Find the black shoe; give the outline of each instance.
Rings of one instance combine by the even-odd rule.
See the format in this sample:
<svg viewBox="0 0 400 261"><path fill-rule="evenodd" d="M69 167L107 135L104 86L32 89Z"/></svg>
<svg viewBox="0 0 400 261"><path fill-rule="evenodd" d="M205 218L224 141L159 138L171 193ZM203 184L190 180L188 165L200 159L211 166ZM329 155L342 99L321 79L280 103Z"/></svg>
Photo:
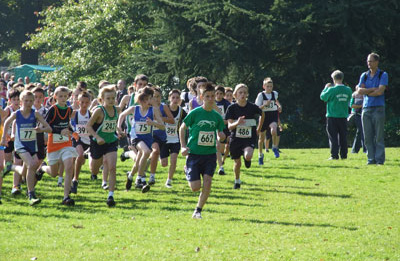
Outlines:
<svg viewBox="0 0 400 261"><path fill-rule="evenodd" d="M12 171L12 162L6 162L5 166L2 173L2 174L3 179L8 173Z"/></svg>
<svg viewBox="0 0 400 261"><path fill-rule="evenodd" d="M0 206L2 204L1 197L0 199Z"/></svg>
<svg viewBox="0 0 400 261"><path fill-rule="evenodd" d="M127 160L128 159L130 158L128 156L127 158L124 154L125 154L125 151L123 152L122 153L120 156L120 160L123 162Z"/></svg>
<svg viewBox="0 0 400 261"><path fill-rule="evenodd" d="M38 181L40 181L42 178L44 173L45 173L40 167L38 171L37 169L36 175L35 173L36 179ZM46 162L43 162L41 166L42 168L42 166L46 166L47 165Z"/></svg>
<svg viewBox="0 0 400 261"><path fill-rule="evenodd" d="M91 174L91 180L97 180L97 175Z"/></svg>
<svg viewBox="0 0 400 261"><path fill-rule="evenodd" d="M138 189L142 189L143 188L143 184L141 180L136 180L135 184L135 188Z"/></svg>
<svg viewBox="0 0 400 261"><path fill-rule="evenodd" d="M83 157L84 155L84 159L88 159L89 158L89 154L88 153L84 153Z"/></svg>
<svg viewBox="0 0 400 261"><path fill-rule="evenodd" d="M107 200L107 205L110 207L114 207L116 204L114 200L113 196L109 196Z"/></svg>
<svg viewBox="0 0 400 261"><path fill-rule="evenodd" d="M251 166L251 161L248 161L244 159L245 166L246 168L250 168Z"/></svg>
<svg viewBox="0 0 400 261"><path fill-rule="evenodd" d="M338 160L338 158L331 157L329 158L327 159L329 160Z"/></svg>
<svg viewBox="0 0 400 261"><path fill-rule="evenodd" d="M235 183L233 188L236 189L240 189L240 185L242 184L239 183Z"/></svg>
<svg viewBox="0 0 400 261"><path fill-rule="evenodd" d="M126 190L130 190L132 186L133 180L132 180L127 177L126 186Z"/></svg>
<svg viewBox="0 0 400 261"><path fill-rule="evenodd" d="M69 197L68 197L64 199L63 198L62 204L68 206L74 206L75 204L74 200Z"/></svg>
<svg viewBox="0 0 400 261"><path fill-rule="evenodd" d="M72 181L71 192L72 193L77 194L78 181L76 180L74 181Z"/></svg>
<svg viewBox="0 0 400 261"><path fill-rule="evenodd" d="M144 193L145 193L149 191L150 189L150 185L148 185L144 184L141 190L143 194Z"/></svg>
<svg viewBox="0 0 400 261"><path fill-rule="evenodd" d="M223 167L221 167L218 172L219 175L225 175L226 174Z"/></svg>

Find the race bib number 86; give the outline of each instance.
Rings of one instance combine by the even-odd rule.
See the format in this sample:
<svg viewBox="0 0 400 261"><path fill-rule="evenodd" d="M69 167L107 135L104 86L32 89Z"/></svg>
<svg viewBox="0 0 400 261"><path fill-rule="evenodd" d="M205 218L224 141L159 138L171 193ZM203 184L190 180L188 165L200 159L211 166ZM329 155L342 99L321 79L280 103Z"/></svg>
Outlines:
<svg viewBox="0 0 400 261"><path fill-rule="evenodd" d="M201 146L214 146L215 137L215 133L214 131L208 132L204 131L200 131L198 138L198 145Z"/></svg>

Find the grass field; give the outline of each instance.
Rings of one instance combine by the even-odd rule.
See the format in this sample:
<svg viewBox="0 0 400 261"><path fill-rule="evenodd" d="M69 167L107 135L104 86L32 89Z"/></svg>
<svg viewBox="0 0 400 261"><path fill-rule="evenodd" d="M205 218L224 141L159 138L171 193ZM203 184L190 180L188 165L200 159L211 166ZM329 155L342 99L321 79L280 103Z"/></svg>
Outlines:
<svg viewBox="0 0 400 261"><path fill-rule="evenodd" d="M106 204L107 192L101 189L101 180L90 181L90 173L87 166L83 169L77 195L72 195L76 202L76 207L67 207L60 205L64 189L55 186L58 180L45 176L35 189L43 202L31 208L24 196L12 197L10 193L12 184L11 175L6 176L3 186L2 204L0 208L0 260L79 260L83 259L94 260L268 260L400 260L400 161L398 148L387 148L387 163L383 166L367 166L365 154L349 154L349 160L327 161L329 149L284 149L279 159L274 159L272 153L266 154L266 165L259 167L255 155L252 167L242 171L242 190L233 190L232 160L228 159L225 167L227 176L215 175L211 195L203 211L203 220L192 220L191 216L199 195L190 191L182 171L184 160L180 158L172 190L164 187L167 169L159 166L156 183L147 194L143 194L137 190L125 191L125 172L130 169L131 161L118 162L117 190L115 196L117 207L109 209Z"/></svg>

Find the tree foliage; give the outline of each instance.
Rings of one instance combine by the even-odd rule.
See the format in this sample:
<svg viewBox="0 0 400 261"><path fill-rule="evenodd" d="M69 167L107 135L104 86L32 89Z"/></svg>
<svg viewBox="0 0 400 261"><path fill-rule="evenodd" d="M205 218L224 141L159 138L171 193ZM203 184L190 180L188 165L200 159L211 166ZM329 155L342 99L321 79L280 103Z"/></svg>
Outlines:
<svg viewBox="0 0 400 261"><path fill-rule="evenodd" d="M114 81L120 78L131 79L138 73L148 73L152 82L167 88L183 86L187 78L202 74L217 83L232 87L241 81L250 87L250 100L254 100L262 85L263 77L272 77L284 108L281 118L287 128L282 143L288 146L327 146L327 140L324 132L325 106L319 99L320 92L326 82L331 81L330 74L335 68L345 72L345 81L351 88L357 84L361 73L367 70L366 59L368 53L376 50L382 57L380 67L389 72L390 82L388 96L388 135L394 144L400 144L400 139L396 129L400 107L395 106L400 95L396 87L399 83L399 59L398 44L400 36L397 27L400 21L399 0L380 1L376 0L350 1L336 0L320 1L288 0L247 1L231 0L216 1L204 0L140 0L136 1L118 0L88 0L76 1L68 0L60 7L48 9L41 13L43 27L28 42L29 47L40 49L44 58L50 63L64 67L49 77L61 83L70 83L79 79L91 82L93 87L102 78Z"/></svg>

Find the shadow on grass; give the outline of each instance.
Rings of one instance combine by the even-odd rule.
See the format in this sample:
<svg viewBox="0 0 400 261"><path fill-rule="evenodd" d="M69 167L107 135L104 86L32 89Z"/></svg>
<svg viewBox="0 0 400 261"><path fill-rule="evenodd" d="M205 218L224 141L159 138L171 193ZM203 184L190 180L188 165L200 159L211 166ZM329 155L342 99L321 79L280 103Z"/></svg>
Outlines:
<svg viewBox="0 0 400 261"><path fill-rule="evenodd" d="M335 194L317 193L308 192L296 191L281 191L276 189L272 190L268 190L252 187L248 187L247 190L254 191L259 191L275 193L292 194L303 196L323 197L345 198L351 198L352 196L348 194Z"/></svg>
<svg viewBox="0 0 400 261"><path fill-rule="evenodd" d="M277 178L278 179L296 180L303 181L313 181L313 179L305 178L300 178L292 176L288 176L274 175L266 175L259 172L254 171L250 171L243 174L256 177L261 177L271 179Z"/></svg>
<svg viewBox="0 0 400 261"><path fill-rule="evenodd" d="M279 225L287 226L304 227L313 227L330 228L334 228L343 229L351 231L355 231L359 229L355 227L353 227L337 226L329 224L323 224L303 223L282 222L277 221L267 220L249 219L231 218L227 220L229 221L236 222L240 221L245 222L260 224Z"/></svg>

